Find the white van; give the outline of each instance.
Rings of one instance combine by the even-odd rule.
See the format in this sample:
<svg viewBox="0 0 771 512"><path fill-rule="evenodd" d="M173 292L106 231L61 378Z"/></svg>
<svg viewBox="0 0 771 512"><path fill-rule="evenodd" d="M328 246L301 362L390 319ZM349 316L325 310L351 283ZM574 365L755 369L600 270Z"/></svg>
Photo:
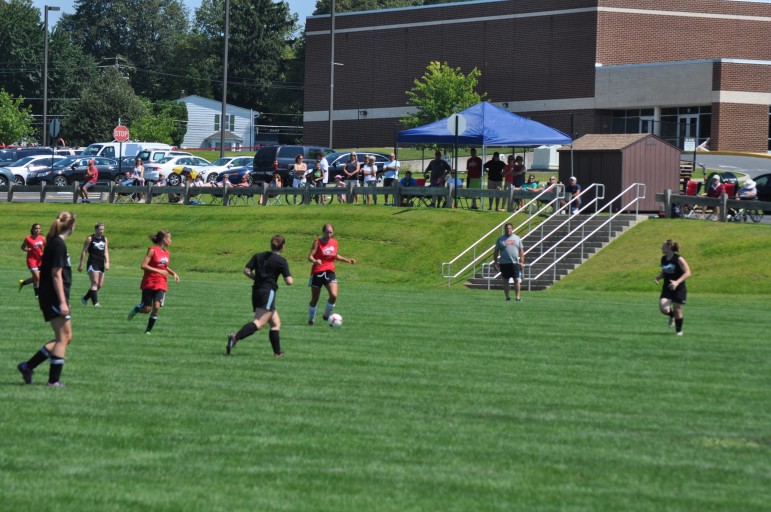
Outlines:
<svg viewBox="0 0 771 512"><path fill-rule="evenodd" d="M83 156L100 156L109 158L132 157L137 156L142 150L152 150L169 151L173 148L168 144L136 142L126 142L122 144L117 142L105 142L101 143L95 143L88 146L82 153Z"/></svg>

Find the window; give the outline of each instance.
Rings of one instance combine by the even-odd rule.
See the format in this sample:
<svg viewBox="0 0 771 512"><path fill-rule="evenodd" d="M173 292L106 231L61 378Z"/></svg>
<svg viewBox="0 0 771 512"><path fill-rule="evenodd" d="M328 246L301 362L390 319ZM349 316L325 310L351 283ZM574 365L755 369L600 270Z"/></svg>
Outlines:
<svg viewBox="0 0 771 512"><path fill-rule="evenodd" d="M226 125L225 130L231 131L235 131L235 116L231 114L226 114ZM214 114L214 131L220 131L220 124L221 114Z"/></svg>

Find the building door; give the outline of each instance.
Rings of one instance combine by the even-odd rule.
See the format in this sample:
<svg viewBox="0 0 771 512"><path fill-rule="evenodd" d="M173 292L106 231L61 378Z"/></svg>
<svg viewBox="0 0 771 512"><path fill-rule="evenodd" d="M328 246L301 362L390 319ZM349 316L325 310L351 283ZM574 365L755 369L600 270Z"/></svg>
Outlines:
<svg viewBox="0 0 771 512"><path fill-rule="evenodd" d="M678 115L678 138L677 143L678 147L683 148L684 144L686 138L693 138L698 139L698 134L699 116L690 114L686 115ZM697 139L697 145L699 142Z"/></svg>
<svg viewBox="0 0 771 512"><path fill-rule="evenodd" d="M639 133L654 133L654 120L653 116L642 116L639 120Z"/></svg>

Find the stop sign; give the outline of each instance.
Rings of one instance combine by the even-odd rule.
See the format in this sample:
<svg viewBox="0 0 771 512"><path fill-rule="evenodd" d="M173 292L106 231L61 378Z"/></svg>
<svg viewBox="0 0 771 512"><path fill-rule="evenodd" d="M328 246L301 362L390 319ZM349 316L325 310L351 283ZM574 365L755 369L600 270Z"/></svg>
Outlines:
<svg viewBox="0 0 771 512"><path fill-rule="evenodd" d="M113 135L115 140L119 142L126 142L129 138L130 132L129 134L129 130L126 126L120 125L114 128Z"/></svg>

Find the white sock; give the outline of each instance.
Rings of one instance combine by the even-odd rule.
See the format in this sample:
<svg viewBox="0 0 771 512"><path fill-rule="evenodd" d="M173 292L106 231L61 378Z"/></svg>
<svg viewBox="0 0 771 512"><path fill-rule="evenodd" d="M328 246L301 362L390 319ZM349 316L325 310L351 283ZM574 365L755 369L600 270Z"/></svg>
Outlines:
<svg viewBox="0 0 771 512"><path fill-rule="evenodd" d="M333 310L335 306L335 304L330 304L332 303L327 302L325 306L325 308L324 317L328 318L332 313Z"/></svg>

